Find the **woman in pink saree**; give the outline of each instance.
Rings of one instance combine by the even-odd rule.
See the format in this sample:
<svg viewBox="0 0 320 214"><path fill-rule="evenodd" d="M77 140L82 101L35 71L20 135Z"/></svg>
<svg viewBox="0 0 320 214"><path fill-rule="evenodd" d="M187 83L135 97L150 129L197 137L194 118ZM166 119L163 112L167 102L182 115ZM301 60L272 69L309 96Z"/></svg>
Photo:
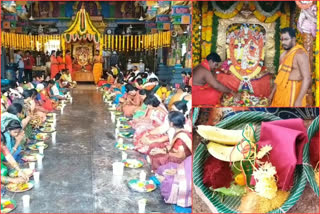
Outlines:
<svg viewBox="0 0 320 214"><path fill-rule="evenodd" d="M165 202L171 204L175 204L181 207L190 207L192 204L191 198L192 190L192 156L188 156L182 163L178 164L171 162L158 168L156 176L161 183L160 188L161 194L163 197Z"/></svg>
<svg viewBox="0 0 320 214"><path fill-rule="evenodd" d="M192 154L192 146L191 133L184 129L185 122L185 118L182 112L174 111L170 112L168 117L169 119L171 130L174 129L174 135L172 139L169 144L155 143L150 145L147 153L150 157L152 166L152 170L156 170L157 168L170 162L177 163L181 163L184 159ZM170 135L169 138L170 140Z"/></svg>
<svg viewBox="0 0 320 214"><path fill-rule="evenodd" d="M141 139L144 134L144 133L157 127L164 123L166 117L168 113L166 109L156 96L152 95L149 95L144 101L145 105L147 105L147 110L145 116L135 120L131 121L130 125L135 129L134 138L134 143L136 150L137 150L142 153L146 153L148 150L148 146L146 146L142 143Z"/></svg>
<svg viewBox="0 0 320 214"><path fill-rule="evenodd" d="M170 123L168 117L169 116L167 116L163 124L160 126L154 129L144 133L141 139L141 141L144 145L148 145L150 151L150 148L157 148L155 147L163 148L170 145L170 142L169 137L172 141L175 130L174 128L170 127ZM185 123L184 128L187 132L191 132L192 130L192 125L190 125L191 121L188 115L188 108L186 103L182 101L176 101L172 106L172 111L177 111L182 113L185 117Z"/></svg>

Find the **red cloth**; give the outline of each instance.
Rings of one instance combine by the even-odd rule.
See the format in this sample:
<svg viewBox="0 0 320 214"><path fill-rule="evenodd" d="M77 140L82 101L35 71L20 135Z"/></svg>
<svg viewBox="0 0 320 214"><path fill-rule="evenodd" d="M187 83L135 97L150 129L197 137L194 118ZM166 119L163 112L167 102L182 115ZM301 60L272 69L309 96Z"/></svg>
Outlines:
<svg viewBox="0 0 320 214"><path fill-rule="evenodd" d="M268 74L259 79L255 79L251 80L251 83L254 91L254 95L258 97L267 97L270 95L271 91L271 78L272 78L270 74ZM241 81L238 78L231 74L230 74L221 73L217 74L217 79L220 83L234 91L238 91L239 86Z"/></svg>
<svg viewBox="0 0 320 214"><path fill-rule="evenodd" d="M310 154L310 162L314 169L319 161L319 132L317 132L315 136L311 139L309 150Z"/></svg>
<svg viewBox="0 0 320 214"><path fill-rule="evenodd" d="M215 158L211 156L205 161L204 165L203 182L206 187L213 187L214 189L222 187L230 187L230 185L233 180L233 174L231 170L229 164L231 163L227 162L224 162Z"/></svg>
<svg viewBox="0 0 320 214"><path fill-rule="evenodd" d="M101 86L108 83L108 81L106 80L100 80L98 83L98 87L102 87Z"/></svg>
<svg viewBox="0 0 320 214"><path fill-rule="evenodd" d="M35 64L35 60L34 57L30 55L29 57L25 57L23 58L24 64L24 68L26 69L30 69L30 71Z"/></svg>
<svg viewBox="0 0 320 214"><path fill-rule="evenodd" d="M206 84L207 85L201 86L192 85L192 103L194 106L203 105L216 105L220 104L221 97L223 93L211 87Z"/></svg>
<svg viewBox="0 0 320 214"><path fill-rule="evenodd" d="M269 156L269 160L266 156L263 161L270 161L277 171L278 182L277 184L280 190L289 191L293 184L294 172L297 164L302 164L303 151L303 147L308 141L307 131L305 127L302 119L289 119L287 120L281 120L269 122L263 122L261 126L261 131L260 140L258 143L258 149L266 145L271 145L272 149Z"/></svg>

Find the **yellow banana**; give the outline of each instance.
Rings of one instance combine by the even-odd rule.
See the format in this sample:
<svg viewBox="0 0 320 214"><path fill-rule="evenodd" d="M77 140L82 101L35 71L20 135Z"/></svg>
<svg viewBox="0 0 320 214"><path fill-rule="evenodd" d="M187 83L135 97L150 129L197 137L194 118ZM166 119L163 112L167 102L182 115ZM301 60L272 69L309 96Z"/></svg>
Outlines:
<svg viewBox="0 0 320 214"><path fill-rule="evenodd" d="M197 131L200 136L207 140L217 142L215 143L230 145L235 145L240 142L243 138L242 134L242 130L230 130L219 128L215 126L199 125Z"/></svg>
<svg viewBox="0 0 320 214"><path fill-rule="evenodd" d="M244 160L248 156L251 147L251 152L250 155L253 154L254 146L252 143L250 148L249 146L249 142L245 141L240 144L237 149L236 146L227 146L219 144L214 142L210 142L207 146L207 148L210 154L214 157L220 160L228 162L232 162Z"/></svg>
<svg viewBox="0 0 320 214"><path fill-rule="evenodd" d="M242 134L243 130L230 130L219 128L215 126L199 125L197 131L199 135L205 139L210 141L214 141L216 143L228 145L235 145L242 141L244 138ZM244 127L244 136L253 143L255 141L254 136L254 128L248 124Z"/></svg>

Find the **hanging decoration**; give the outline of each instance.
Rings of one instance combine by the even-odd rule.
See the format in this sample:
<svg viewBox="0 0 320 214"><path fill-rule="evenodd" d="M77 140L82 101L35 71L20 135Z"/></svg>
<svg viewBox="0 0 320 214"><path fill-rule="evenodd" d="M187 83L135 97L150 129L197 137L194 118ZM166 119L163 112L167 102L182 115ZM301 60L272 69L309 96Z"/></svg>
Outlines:
<svg viewBox="0 0 320 214"><path fill-rule="evenodd" d="M212 6L215 11L215 15L219 17L219 18L228 19L233 17L237 15L242 8L244 3L240 1L241 2L232 1L234 2L222 1L211 1Z"/></svg>
<svg viewBox="0 0 320 214"><path fill-rule="evenodd" d="M170 47L171 43L171 31L166 31L153 34L148 34L136 36L131 35L105 35L101 36L101 42L97 43L101 49L121 51L125 52L128 51L145 51L157 49L159 48ZM1 35L2 42L1 45L7 48L18 50L22 50L43 51L46 43L51 40L60 40L61 47L65 43L69 43L75 41L81 40L85 40L92 41L96 43L95 37L89 34L85 34L81 36L76 34L74 36L66 35L31 35L11 33L3 32L2 30ZM155 37L158 39L153 39Z"/></svg>
<svg viewBox="0 0 320 214"><path fill-rule="evenodd" d="M262 22L268 23L272 23L276 21L281 15L281 11L280 10L282 3L283 2L260 2L254 1L256 2L249 2L249 7L250 9L258 20Z"/></svg>
<svg viewBox="0 0 320 214"><path fill-rule="evenodd" d="M193 1L193 6L192 15L193 19L192 32L192 47L193 47L192 51L192 55L193 67L194 67L200 63L200 37L201 33L200 24L200 17L199 2L195 1L194 3Z"/></svg>
<svg viewBox="0 0 320 214"><path fill-rule="evenodd" d="M282 29L290 26L290 6L288 2L284 2L283 11L281 12L280 21L280 28Z"/></svg>

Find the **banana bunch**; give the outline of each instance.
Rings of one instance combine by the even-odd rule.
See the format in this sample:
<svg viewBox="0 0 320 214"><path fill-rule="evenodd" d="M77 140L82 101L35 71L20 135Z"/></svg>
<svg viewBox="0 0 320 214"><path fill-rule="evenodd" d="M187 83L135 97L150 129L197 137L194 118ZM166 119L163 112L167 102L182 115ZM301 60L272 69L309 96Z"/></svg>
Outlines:
<svg viewBox="0 0 320 214"><path fill-rule="evenodd" d="M255 149L255 144L254 127L247 124L243 130L230 130L219 128L215 126L199 125L197 131L199 135L205 139L211 141L207 146L209 153L216 158L223 161L232 162L243 160L249 157L254 153Z"/></svg>

